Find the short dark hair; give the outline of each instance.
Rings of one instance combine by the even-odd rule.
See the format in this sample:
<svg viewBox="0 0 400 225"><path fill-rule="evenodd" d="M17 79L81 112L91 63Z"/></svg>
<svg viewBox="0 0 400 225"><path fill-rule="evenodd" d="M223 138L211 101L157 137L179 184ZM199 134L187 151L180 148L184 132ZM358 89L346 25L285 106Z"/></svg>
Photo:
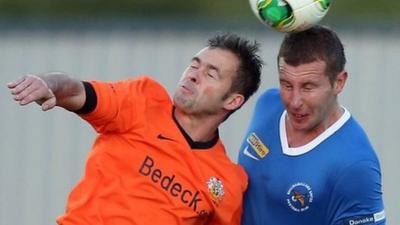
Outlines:
<svg viewBox="0 0 400 225"><path fill-rule="evenodd" d="M316 25L316 26L301 32L286 34L280 48L278 56L278 64L280 58L283 58L286 63L292 66L296 66L307 63L310 63L317 60L323 60L326 64L326 68L325 72L332 83L340 72L344 70L346 60L343 46L339 38L335 32L327 27L326 26Z"/></svg>
<svg viewBox="0 0 400 225"><path fill-rule="evenodd" d="M227 33L223 34L218 34L208 40L208 48L217 48L226 50L230 51L236 55L239 59L240 63L238 71L233 81L232 85L230 89L230 93L236 92L242 94L245 98L245 102L256 92L260 85L261 75L261 71L263 63L259 55L258 56L259 49L259 45L256 41L252 42L241 37L235 34Z"/></svg>

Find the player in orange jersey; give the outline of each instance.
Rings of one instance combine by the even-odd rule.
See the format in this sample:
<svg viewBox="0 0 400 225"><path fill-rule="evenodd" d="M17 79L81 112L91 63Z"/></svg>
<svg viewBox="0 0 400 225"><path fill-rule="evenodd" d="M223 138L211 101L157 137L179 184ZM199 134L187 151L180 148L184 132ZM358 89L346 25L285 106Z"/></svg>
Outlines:
<svg viewBox="0 0 400 225"><path fill-rule="evenodd" d="M56 73L41 75L26 75L8 84L14 99L22 105L37 102L44 111L59 106L76 113L94 127L98 134L88 158L84 176L69 196L65 214L56 219L59 225L145 225L153 224L182 225L202 224L231 225L240 224L242 196L247 186L247 177L242 168L231 162L226 154L218 133L218 127L231 113L240 108L245 101L259 88L262 61L257 54L258 44L252 43L233 34L215 36L209 40L207 46L194 56L182 76L172 100L163 86L146 76L114 82L88 81L75 80L64 74Z"/></svg>

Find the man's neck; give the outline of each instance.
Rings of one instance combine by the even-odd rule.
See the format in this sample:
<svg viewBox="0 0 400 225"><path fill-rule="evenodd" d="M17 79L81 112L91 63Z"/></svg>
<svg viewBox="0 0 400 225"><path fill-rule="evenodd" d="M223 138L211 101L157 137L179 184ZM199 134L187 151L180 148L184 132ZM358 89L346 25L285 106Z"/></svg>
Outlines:
<svg viewBox="0 0 400 225"><path fill-rule="evenodd" d="M193 141L198 142L206 142L212 140L218 134L217 130L222 120L219 117L210 115L206 116L199 116L190 114L186 114L178 109L174 109L174 116L176 121L181 127L190 137Z"/></svg>

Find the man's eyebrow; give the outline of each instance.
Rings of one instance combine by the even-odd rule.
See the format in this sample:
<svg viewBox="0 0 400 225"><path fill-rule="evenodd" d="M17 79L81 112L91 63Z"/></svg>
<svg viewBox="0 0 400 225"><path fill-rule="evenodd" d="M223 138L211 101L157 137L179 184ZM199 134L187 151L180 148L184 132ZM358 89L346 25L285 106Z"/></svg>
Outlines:
<svg viewBox="0 0 400 225"><path fill-rule="evenodd" d="M201 62L200 58L196 56L195 56L190 60L192 61Z"/></svg>
<svg viewBox="0 0 400 225"><path fill-rule="evenodd" d="M207 67L213 70L215 70L218 74L220 71L220 69L216 66L211 64L207 64ZM196 56L194 56L191 61L194 61L200 63L202 62L200 58Z"/></svg>

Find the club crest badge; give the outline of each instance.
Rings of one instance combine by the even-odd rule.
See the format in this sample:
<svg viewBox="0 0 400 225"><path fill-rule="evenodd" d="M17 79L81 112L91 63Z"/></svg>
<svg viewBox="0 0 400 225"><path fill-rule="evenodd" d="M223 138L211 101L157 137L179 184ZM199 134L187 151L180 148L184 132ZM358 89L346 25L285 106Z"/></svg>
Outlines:
<svg viewBox="0 0 400 225"><path fill-rule="evenodd" d="M211 177L207 183L208 190L211 196L212 200L214 204L218 205L222 202L224 195L224 187L222 181L217 178L213 176L214 177Z"/></svg>
<svg viewBox="0 0 400 225"><path fill-rule="evenodd" d="M287 198L286 200L289 207L294 211L298 212L302 212L308 210L313 201L313 192L311 188L308 184L301 182L292 185L287 192Z"/></svg>

